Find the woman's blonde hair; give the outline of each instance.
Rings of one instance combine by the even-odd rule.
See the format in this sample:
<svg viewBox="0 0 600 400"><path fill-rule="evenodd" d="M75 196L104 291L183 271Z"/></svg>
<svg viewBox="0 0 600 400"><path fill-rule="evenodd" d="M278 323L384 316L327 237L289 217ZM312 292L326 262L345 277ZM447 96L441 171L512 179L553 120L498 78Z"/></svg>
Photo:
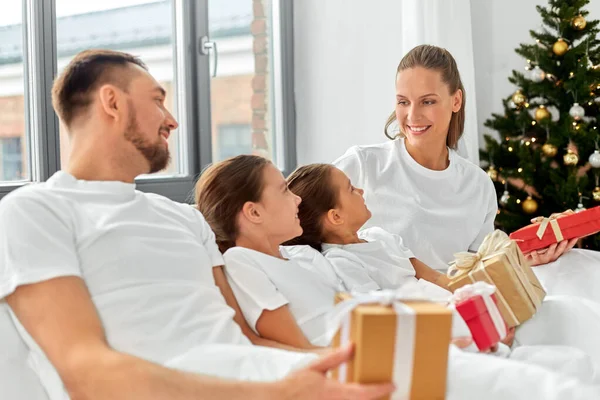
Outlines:
<svg viewBox="0 0 600 400"><path fill-rule="evenodd" d="M454 94L459 88L462 92L462 103L459 112L453 112L450 122L446 143L449 148L456 149L460 138L463 134L465 121L465 109L466 93L462 82L460 76L456 62L452 55L445 49L436 46L428 45L421 45L414 48L403 57L398 66L396 75L404 70L417 67L438 71L441 73L442 81L449 86L450 93ZM394 110L386 122L384 130L384 134L391 140L404 136L402 132L392 137L389 133L389 128L396 119L396 115Z"/></svg>

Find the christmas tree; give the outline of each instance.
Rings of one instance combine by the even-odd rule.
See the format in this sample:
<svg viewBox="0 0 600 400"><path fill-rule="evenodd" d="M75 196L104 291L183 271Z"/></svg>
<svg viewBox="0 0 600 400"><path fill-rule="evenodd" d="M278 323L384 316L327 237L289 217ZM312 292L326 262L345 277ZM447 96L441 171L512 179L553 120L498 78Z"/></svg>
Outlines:
<svg viewBox="0 0 600 400"><path fill-rule="evenodd" d="M521 44L515 51L526 60L525 72L513 71L509 80L518 89L503 101L504 115L494 114L484 125L498 132L499 136L485 135L485 150L481 150L480 156L483 166L495 184L499 199L499 212L496 219L497 227L509 233L529 224L532 217L545 216L571 209L576 211L600 205L600 120L600 42L597 37L599 20L586 20L588 13L584 8L590 0L550 0L548 7L536 6L543 22L539 29L529 31L533 39L530 44ZM582 247L600 249L600 234L584 239Z"/></svg>

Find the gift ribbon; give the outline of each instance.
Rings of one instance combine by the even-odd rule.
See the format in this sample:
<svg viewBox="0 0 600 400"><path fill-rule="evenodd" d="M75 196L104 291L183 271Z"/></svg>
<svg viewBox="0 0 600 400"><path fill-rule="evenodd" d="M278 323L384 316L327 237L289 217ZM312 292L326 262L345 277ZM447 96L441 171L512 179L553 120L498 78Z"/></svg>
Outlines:
<svg viewBox="0 0 600 400"><path fill-rule="evenodd" d="M541 299L534 290L532 285L522 269L518 261L511 252L504 252L513 245L513 241L509 239L507 234L498 229L486 236L486 237L476 253L465 252L461 252L454 254L455 260L450 266L447 272L447 276L452 280L455 280L463 275L467 275L473 284L477 281L472 276L475 271L481 271L488 282L493 283L493 281L485 269L484 261L488 260L503 253L509 258L509 262L515 267L514 270L523 287L534 304L540 303ZM516 316L500 291L497 291L497 297L509 314L509 317L516 322L521 322Z"/></svg>
<svg viewBox="0 0 600 400"><path fill-rule="evenodd" d="M389 290L373 291L366 293L353 293L351 298L337 304L328 316L327 334L330 342L339 329L340 333L340 345L347 343L350 338L351 313L358 306L364 304L380 304L386 306L392 306L397 316L396 321L396 338L394 347L393 380L396 390L390 399L397 400L409 398L411 389L416 331L416 312L401 301L428 301L421 289L411 285L406 285L397 290ZM347 378L347 367L345 363L340 366L338 379L343 383Z"/></svg>
<svg viewBox="0 0 600 400"><path fill-rule="evenodd" d="M565 214L573 213L573 210L568 210L564 213L556 213L549 216L551 217L538 217L533 220L537 223L541 223L535 235L541 240L543 237L548 225L550 225L556 238L557 243L565 239L564 238L559 225L557 219Z"/></svg>
<svg viewBox="0 0 600 400"><path fill-rule="evenodd" d="M480 281L467 285L457 289L454 293L451 299L452 303L456 304L457 303L471 298L477 296L481 296L492 320L495 328L501 339L505 338L507 334L506 324L496 304L491 296L496 292L496 287L485 282Z"/></svg>

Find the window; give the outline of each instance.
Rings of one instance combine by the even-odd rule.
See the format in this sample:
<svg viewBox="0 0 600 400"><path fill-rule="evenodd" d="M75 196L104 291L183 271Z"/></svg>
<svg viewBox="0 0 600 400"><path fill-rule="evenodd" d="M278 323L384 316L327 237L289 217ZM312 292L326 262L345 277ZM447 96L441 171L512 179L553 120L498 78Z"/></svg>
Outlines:
<svg viewBox="0 0 600 400"><path fill-rule="evenodd" d="M279 9L273 6L272 0L209 0L209 32L210 40L216 43L217 51L211 54L211 98L212 142L218 144L212 148L212 156L215 161L239 154L258 154L268 158L285 170L285 161L283 134L282 88L280 74L282 55L278 45ZM228 144L226 149L222 144L226 141L236 141Z"/></svg>
<svg viewBox="0 0 600 400"><path fill-rule="evenodd" d="M2 162L1 180L7 181L23 180L23 171L22 138L20 137L9 137L0 139Z"/></svg>
<svg viewBox="0 0 600 400"><path fill-rule="evenodd" d="M222 125L218 127L217 141L217 145L213 147L213 152L217 152L217 158L221 160L241 154L252 154L252 136L251 138L252 129L250 125L239 124L237 125Z"/></svg>
<svg viewBox="0 0 600 400"><path fill-rule="evenodd" d="M3 11L0 15L0 144L1 148L0 155L0 181L7 183L16 181L29 180L29 167L26 147L21 146L27 142L27 131L25 121L25 83L24 77L23 26L22 21L23 5L22 0L3 3Z"/></svg>
<svg viewBox="0 0 600 400"><path fill-rule="evenodd" d="M79 51L91 48L106 48L128 52L138 56L148 65L150 72L167 90L167 107L179 121L179 128L169 137L172 162L166 170L156 174L139 177L136 182L138 189L160 193L178 201L186 201L201 170L209 163L242 153L262 154L270 158L284 170L289 171L295 166L295 146L293 113L286 99L292 95L291 3L283 0L106 0L99 2L72 0L12 0L5 3L0 17L0 189L0 196L26 183L46 180L69 162L69 136L57 119L51 104L51 89L54 78ZM211 50L204 42L217 43Z"/></svg>

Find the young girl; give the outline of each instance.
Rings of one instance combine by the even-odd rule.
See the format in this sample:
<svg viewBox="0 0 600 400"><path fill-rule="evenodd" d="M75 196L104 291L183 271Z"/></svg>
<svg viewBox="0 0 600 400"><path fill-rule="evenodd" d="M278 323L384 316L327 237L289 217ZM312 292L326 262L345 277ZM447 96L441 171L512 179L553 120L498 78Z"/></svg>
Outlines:
<svg viewBox="0 0 600 400"><path fill-rule="evenodd" d="M304 234L285 244L292 245L308 245L321 252L331 263L335 271L349 290L361 292L376 289L396 289L407 282L417 280L432 297L444 298L449 296L448 287L448 279L446 275L429 267L414 257L412 253L404 244L400 236L391 234L378 227L374 227L359 231L371 217L371 213L367 207L363 197L364 191L353 186L348 177L340 170L329 164L312 164L299 168L287 178L290 190L304 199L298 212Z"/></svg>
<svg viewBox="0 0 600 400"><path fill-rule="evenodd" d="M370 218L370 213L363 199L363 190L356 188L345 174L334 166L326 164L313 164L299 168L288 177L288 186L293 193L302 197L303 201L299 206L299 217L304 234L285 244L308 245L322 251L346 286L358 291L375 288L397 288L406 282L418 279L421 284L425 280L446 286L447 280L441 274L415 259L409 249L403 246L402 239L379 228L373 227L359 231ZM567 296L548 296L536 316L519 327L514 333L518 345L566 345L576 347L590 355L596 364L600 366L600 349L591 330L600 333L600 314L594 302ZM432 298L442 298L446 291L429 285L424 288ZM581 330L583 324L588 324L588 331Z"/></svg>
<svg viewBox="0 0 600 400"><path fill-rule="evenodd" d="M347 290L329 264L322 255L308 247L295 249L293 259L280 244L303 233L297 213L301 199L290 191L280 171L266 159L255 156L239 156L216 164L206 170L198 182L196 189L196 204L215 233L220 250L224 253L227 276L245 317L251 328L264 337L299 348L329 345L325 338L325 314L332 308L335 292Z"/></svg>
<svg viewBox="0 0 600 400"><path fill-rule="evenodd" d="M290 259L290 253L279 245L303 233L297 213L302 200L289 191L287 184L280 172L267 160L254 156L239 156L216 164L206 170L197 184L196 193L197 205L213 229L220 249L225 252L226 273L245 317L254 330L264 337L298 347L320 346L327 345L325 329L325 316L333 307L333 296L336 291L345 289L326 259L309 246L294 249L298 256ZM546 398L588 398L593 395L600 395L600 388L584 384L590 379L576 379L533 365L484 355L460 352L453 345L450 349L448 399L472 398L501 399L509 397L515 399Z"/></svg>

